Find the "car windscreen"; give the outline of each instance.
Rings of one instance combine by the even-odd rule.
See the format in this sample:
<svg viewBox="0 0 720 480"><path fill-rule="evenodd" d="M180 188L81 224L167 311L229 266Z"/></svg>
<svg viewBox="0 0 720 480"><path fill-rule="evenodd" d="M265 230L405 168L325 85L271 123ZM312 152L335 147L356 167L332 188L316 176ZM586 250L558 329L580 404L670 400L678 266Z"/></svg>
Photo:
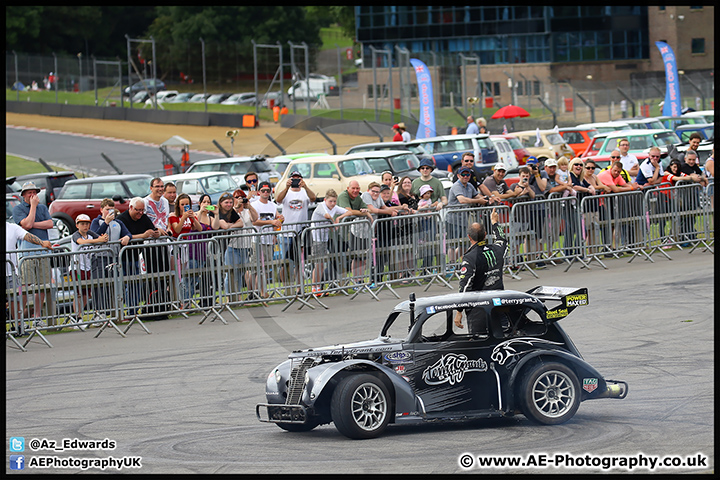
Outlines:
<svg viewBox="0 0 720 480"><path fill-rule="evenodd" d="M112 182L96 182L91 184L90 198L95 199L113 198L118 195L122 197L126 196L123 185L119 182Z"/></svg>
<svg viewBox="0 0 720 480"><path fill-rule="evenodd" d="M258 173L271 171L272 169L269 163L265 160L254 160L242 162L220 164L221 171L225 171L233 175L243 175L250 171Z"/></svg>
<svg viewBox="0 0 720 480"><path fill-rule="evenodd" d="M64 199L84 199L89 198L88 192L89 190L89 183L69 184L69 183L64 186L59 198ZM143 196L147 195L149 191L149 187Z"/></svg>
<svg viewBox="0 0 720 480"><path fill-rule="evenodd" d="M513 150L519 150L524 149L524 148L520 140L516 137L510 137L512 138L508 138L508 141Z"/></svg>
<svg viewBox="0 0 720 480"><path fill-rule="evenodd" d="M563 137L556 133L550 133L546 135L546 137L549 143L553 145L560 145L564 143Z"/></svg>
<svg viewBox="0 0 720 480"><path fill-rule="evenodd" d="M660 132L662 133L654 134L653 136L657 145L667 145L680 143L680 140L677 135L673 132Z"/></svg>
<svg viewBox="0 0 720 480"><path fill-rule="evenodd" d="M343 176L347 177L352 176L369 174L373 172L373 170L365 159L353 159L339 162L338 166Z"/></svg>
<svg viewBox="0 0 720 480"><path fill-rule="evenodd" d="M128 180L124 182L129 194L129 198L140 197L144 197L148 195L150 191L150 178L140 178L138 179L134 179Z"/></svg>
<svg viewBox="0 0 720 480"><path fill-rule="evenodd" d="M413 154L403 154L394 156L388 158L393 171L397 171L416 170L419 166L419 161L417 157Z"/></svg>
<svg viewBox="0 0 720 480"><path fill-rule="evenodd" d="M204 178L200 180L206 192L209 194L219 193L229 191L233 191L238 187L229 175L217 175Z"/></svg>

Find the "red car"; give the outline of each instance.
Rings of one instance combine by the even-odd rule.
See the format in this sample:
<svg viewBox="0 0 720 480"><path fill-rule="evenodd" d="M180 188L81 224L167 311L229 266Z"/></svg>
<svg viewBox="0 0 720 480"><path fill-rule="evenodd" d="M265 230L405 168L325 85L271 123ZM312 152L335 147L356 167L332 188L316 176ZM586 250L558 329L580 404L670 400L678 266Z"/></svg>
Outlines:
<svg viewBox="0 0 720 480"><path fill-rule="evenodd" d="M112 198L115 202L115 208L121 212L127 210L129 205L127 201L134 197L146 197L149 193L152 176L144 174L126 174L95 177L68 181L50 206L49 211L53 219L61 220L65 228L61 235L65 233L71 234L76 230L75 219L79 214L87 214L92 220L100 214L100 204L104 198Z"/></svg>
<svg viewBox="0 0 720 480"><path fill-rule="evenodd" d="M500 137L505 139L509 142L512 149L517 159L519 166L525 165L527 160L531 155L531 154L522 144L518 137L510 135L502 134L497 135L493 134L492 137Z"/></svg>
<svg viewBox="0 0 720 480"><path fill-rule="evenodd" d="M593 137L599 132L595 129L591 129L575 127L559 128L560 134L568 145L574 151L576 156L581 157L587 148L592 142Z"/></svg>

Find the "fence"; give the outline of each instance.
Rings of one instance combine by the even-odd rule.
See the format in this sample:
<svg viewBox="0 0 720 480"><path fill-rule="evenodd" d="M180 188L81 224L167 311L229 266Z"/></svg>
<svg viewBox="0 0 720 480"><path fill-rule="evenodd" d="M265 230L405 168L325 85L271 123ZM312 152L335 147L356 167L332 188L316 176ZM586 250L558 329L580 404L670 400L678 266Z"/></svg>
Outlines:
<svg viewBox="0 0 720 480"><path fill-rule="evenodd" d="M393 286L408 284L428 287L436 281L451 289L448 280L454 277L469 243L465 232L472 222L483 222L490 233L489 211L496 210L509 243L504 271L515 278L522 269L538 278L537 269L546 263L565 265L567 271L576 261L589 269L593 260L605 268L602 258L630 254L630 263L639 255L651 262L655 252L671 259L666 249L673 246L714 252L714 210L711 191L696 184L603 195L532 200L518 199L499 206L472 208L447 208L439 212L379 218L373 222L357 219L336 224L312 222L284 225L282 230L237 229L189 234L173 239L84 247L75 252L10 251L6 259L6 338L23 351L33 338L53 347L43 332L71 327L83 330L90 326L100 326L95 338L109 328L124 337L134 325L151 334L144 320L203 312L202 324L209 318L227 323L221 314L226 310L239 322L232 308L271 301L285 302L284 311L298 301L300 308L315 308L311 301L328 308L320 299L331 292L354 297L364 293L377 300L377 293L386 288L398 298ZM13 254L18 256L17 266L11 260ZM28 336L22 344L17 339Z"/></svg>

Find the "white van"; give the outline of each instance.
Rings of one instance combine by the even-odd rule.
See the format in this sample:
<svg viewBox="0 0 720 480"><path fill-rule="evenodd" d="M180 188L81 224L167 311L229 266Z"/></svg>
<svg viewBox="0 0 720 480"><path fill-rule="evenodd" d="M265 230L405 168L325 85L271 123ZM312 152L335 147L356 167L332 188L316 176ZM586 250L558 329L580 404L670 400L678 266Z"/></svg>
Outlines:
<svg viewBox="0 0 720 480"><path fill-rule="evenodd" d="M337 88L337 84L334 78L330 77L326 78L311 78L308 80L300 80L293 84L288 90L288 95L291 101L294 97L297 100L306 100L308 97L312 100L316 100L321 93L327 96L333 95ZM308 81L310 89L308 95Z"/></svg>

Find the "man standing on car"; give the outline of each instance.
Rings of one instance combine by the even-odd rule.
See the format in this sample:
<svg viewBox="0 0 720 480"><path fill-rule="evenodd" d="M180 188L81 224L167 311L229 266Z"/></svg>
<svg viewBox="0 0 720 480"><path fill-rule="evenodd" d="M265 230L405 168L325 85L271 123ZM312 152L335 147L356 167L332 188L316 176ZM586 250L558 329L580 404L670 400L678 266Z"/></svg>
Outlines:
<svg viewBox="0 0 720 480"><path fill-rule="evenodd" d="M468 229L468 236L472 246L465 252L460 269L459 293L475 291L494 290L504 290L503 275L504 257L508 247L503 231L499 224L499 215L494 208L490 216L495 238L493 244L487 244L485 226L481 223L472 223ZM466 309L470 334L487 334L487 320L484 307ZM462 311L457 311L454 321L457 328L463 328L462 321Z"/></svg>
<svg viewBox="0 0 720 480"><path fill-rule="evenodd" d="M32 182L25 182L21 189L21 202L13 208L13 218L15 222L28 232L36 236L41 241L49 240L49 230L53 228L53 221L47 206L40 202L39 195L40 189ZM51 268L50 259L46 258L38 260L27 258L21 262L21 277L24 285L31 286L34 291L34 318L40 318L42 308L45 304L47 290L40 287L48 284L51 277ZM29 257L46 253L42 247L23 239L20 246L20 250L25 250L21 257ZM23 305L28 305L25 294L23 294Z"/></svg>
<svg viewBox="0 0 720 480"><path fill-rule="evenodd" d="M479 128L474 119L472 116L468 116L467 121L466 134L479 134Z"/></svg>

